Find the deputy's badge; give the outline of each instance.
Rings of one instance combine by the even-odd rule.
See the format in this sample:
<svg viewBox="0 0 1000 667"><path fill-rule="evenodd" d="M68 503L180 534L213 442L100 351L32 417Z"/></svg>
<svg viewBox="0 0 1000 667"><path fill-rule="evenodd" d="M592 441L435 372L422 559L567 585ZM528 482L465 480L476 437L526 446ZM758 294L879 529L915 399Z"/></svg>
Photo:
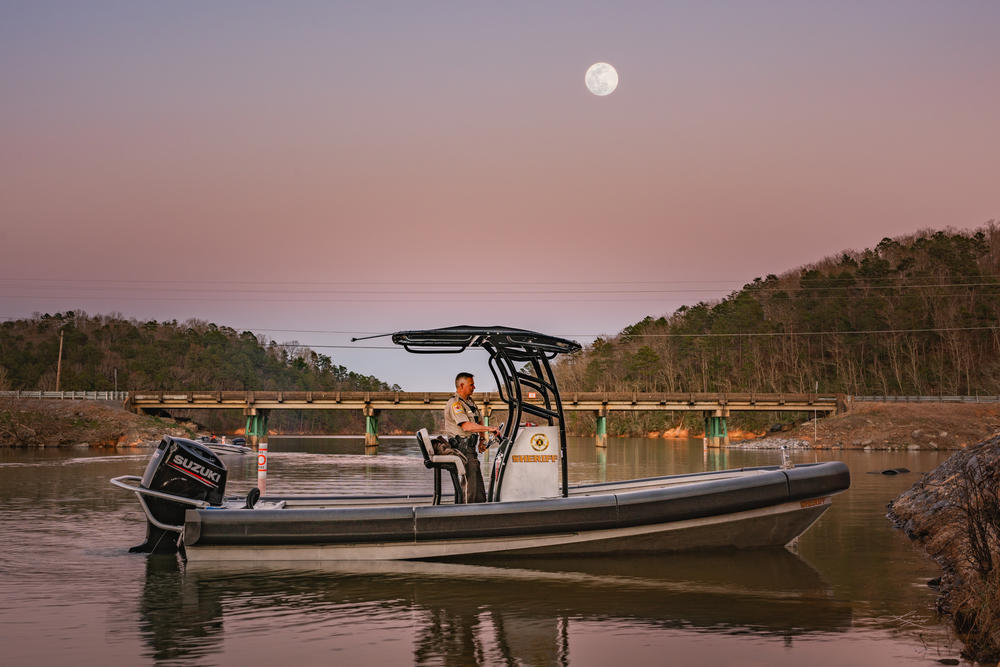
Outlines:
<svg viewBox="0 0 1000 667"><path fill-rule="evenodd" d="M531 437L530 442L532 448L536 451L543 451L547 449L549 444L548 437L544 434L539 433Z"/></svg>

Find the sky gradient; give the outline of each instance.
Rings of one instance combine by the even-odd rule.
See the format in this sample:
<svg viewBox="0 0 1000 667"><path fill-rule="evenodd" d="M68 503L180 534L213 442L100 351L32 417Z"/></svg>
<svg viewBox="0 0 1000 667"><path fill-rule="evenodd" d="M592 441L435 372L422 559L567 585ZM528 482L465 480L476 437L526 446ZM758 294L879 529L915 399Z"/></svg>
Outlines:
<svg viewBox="0 0 1000 667"><path fill-rule="evenodd" d="M296 2L0 2L0 317L76 309L158 320L196 318L314 345L347 345L351 333L468 324L505 324L565 335L586 343L649 315L667 315L681 305L719 298L753 279L923 228L973 228L1000 216L1000 2L892 2L372 3ZM340 363L412 390L445 390L458 370L486 373L481 359L421 358L394 351L316 347ZM600 99L585 90L584 71L597 60L614 64L622 80L614 94Z"/></svg>

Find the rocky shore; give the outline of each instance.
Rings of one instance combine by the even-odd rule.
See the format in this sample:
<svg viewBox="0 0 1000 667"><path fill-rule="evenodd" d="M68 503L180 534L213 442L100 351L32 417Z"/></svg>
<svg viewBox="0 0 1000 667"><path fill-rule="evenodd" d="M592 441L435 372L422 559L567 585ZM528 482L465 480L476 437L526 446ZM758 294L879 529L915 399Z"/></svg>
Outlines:
<svg viewBox="0 0 1000 667"><path fill-rule="evenodd" d="M187 437L194 437L198 427L190 422L181 422L174 419L133 414L115 402L93 401L3 399L0 403L0 447L54 447L77 446L104 447L131 447L155 444L165 434Z"/></svg>
<svg viewBox="0 0 1000 667"><path fill-rule="evenodd" d="M932 582L939 590L938 610L950 618L966 647L962 657L983 663L996 664L1000 659L1000 434L956 453L889 504L888 517L941 566L943 573L939 581Z"/></svg>

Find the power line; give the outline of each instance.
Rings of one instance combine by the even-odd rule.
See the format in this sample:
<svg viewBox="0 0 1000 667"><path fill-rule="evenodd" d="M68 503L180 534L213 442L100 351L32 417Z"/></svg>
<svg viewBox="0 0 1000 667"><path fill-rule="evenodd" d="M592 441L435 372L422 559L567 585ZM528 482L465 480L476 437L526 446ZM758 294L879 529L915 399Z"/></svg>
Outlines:
<svg viewBox="0 0 1000 667"><path fill-rule="evenodd" d="M304 303L346 303L369 304L392 303L453 303L455 295L467 298L483 297L484 292L453 292L451 298L426 298L413 296L388 298L280 298L276 297L260 298L218 295L211 297L153 295L146 294L134 297L146 301L189 303ZM675 307L677 299L662 299L654 297L636 298L602 296L582 298L570 298L566 295L560 296L547 296L554 293L539 292L514 298L509 296L481 298L484 303L506 303L529 304L560 303L626 303L647 304L652 308L662 303L668 307ZM34 294L0 294L0 298L15 299L101 301L124 298L119 295L86 295L62 293L58 295ZM830 295L806 296L802 298L812 301L821 300L825 301L842 300L846 298L887 299L898 295L879 294L859 295ZM976 296L975 292L966 291L931 293L907 295L921 299L960 298ZM979 294L984 297L1000 295L1000 285L995 285L997 292ZM726 297L709 300L714 303L721 303ZM699 301L696 305L703 305L706 301ZM548 298L525 298L529 296Z"/></svg>
<svg viewBox="0 0 1000 667"><path fill-rule="evenodd" d="M603 333L574 333L556 332L551 335L562 337L603 338L608 337L639 338L704 337L760 337L874 334L996 330L1000 328L1000 324L991 326L918 328L909 329L832 330L815 332L805 331L761 332L693 333L627 333L623 331L615 334ZM305 333L347 335L389 335L394 332L363 330L279 329L263 327L236 325L223 325L215 324L219 328L227 328L235 331L295 333ZM326 345L295 342L273 343L277 346L328 347L351 349L399 349L395 346ZM29 319L0 316L5 319Z"/></svg>
<svg viewBox="0 0 1000 667"><path fill-rule="evenodd" d="M478 296L494 294L523 296L536 295L566 295L589 294L624 295L657 294L717 294L721 291L717 288L606 289L555 289L544 287L533 289L509 289L489 287L460 287L444 289L409 290L329 289L300 289L292 290L259 288L187 287L182 288L161 286L141 287L128 285L119 287L72 285L77 292L108 292L113 293L128 292L213 293L221 295L236 294L268 294L402 296L409 297L415 295L438 296ZM887 285L875 285L859 284L831 286L746 287L733 291L751 293L794 293L799 292L895 290L988 287L1000 288L1000 282L981 282L953 283L903 283ZM62 286L28 285L28 289L43 290L66 289ZM20 294L15 296L28 297L33 295ZM0 289L10 289L1 284ZM167 298L145 296L142 298Z"/></svg>
<svg viewBox="0 0 1000 667"><path fill-rule="evenodd" d="M807 331L703 333L621 333L615 334L577 333L555 333L551 335L569 338L620 338L625 339L646 338L744 338L843 335L863 335L913 333L931 333L969 331L991 331L1000 330L1000 325L972 327L945 327L902 329L834 330L817 332ZM380 346L291 342L279 343L272 341L267 345L277 347L297 347L315 349L382 350L403 350L398 346ZM330 330L273 329L258 327L246 327L222 325L219 328L239 329L253 331L271 331L289 333L309 333L351 335L364 334L376 334L387 335L393 332ZM1 315L5 319L14 319Z"/></svg>
<svg viewBox="0 0 1000 667"><path fill-rule="evenodd" d="M759 332L737 333L702 333L644 334L618 334L614 337L627 338L693 338L738 337L744 338L759 337L845 335L942 332L961 331L991 331L1000 329L1000 325L979 327L949 327L910 329L895 329L805 332ZM347 349L403 349L397 346L364 346L342 345L326 345L303 343L275 344L280 347L328 348ZM594 337L601 338L607 336L599 334L575 334L555 333L561 337Z"/></svg>
<svg viewBox="0 0 1000 667"><path fill-rule="evenodd" d="M711 333L689 334L674 333L666 334L641 334L621 333L615 335L623 338L660 337L750 337L801 336L873 334L908 333L962 331L999 330L1000 325L995 326L969 327L951 327L908 329L852 330L808 332L758 332L736 333Z"/></svg>
<svg viewBox="0 0 1000 667"><path fill-rule="evenodd" d="M178 280L73 278L23 277L0 277L0 282L63 283L104 283L129 285L134 284L183 284L198 285L215 284L244 286L254 282L243 280ZM574 285L639 285L678 284L730 284L742 282L741 278L710 280L705 279L691 280L671 280L621 281L599 280L594 281L576 280L555 281L547 280L545 284ZM347 280L325 281L306 280L300 281L288 281L268 280L261 283L268 285L286 285L290 286L303 285L401 285L405 286L418 285L429 285L440 286L444 279L423 281L417 280L407 280L389 281L369 280L351 281ZM539 280L521 281L504 280L505 284L522 285L537 285Z"/></svg>

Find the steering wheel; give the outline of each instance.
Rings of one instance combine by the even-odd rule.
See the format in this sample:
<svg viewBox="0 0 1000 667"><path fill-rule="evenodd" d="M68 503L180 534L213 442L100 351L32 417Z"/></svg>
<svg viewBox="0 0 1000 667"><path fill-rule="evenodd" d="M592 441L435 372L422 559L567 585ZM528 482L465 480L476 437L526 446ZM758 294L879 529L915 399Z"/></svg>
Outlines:
<svg viewBox="0 0 1000 667"><path fill-rule="evenodd" d="M498 433L487 432L488 438L481 439L480 451L485 451L492 445L501 443L502 439L499 433L502 433L506 422L501 422L498 428Z"/></svg>

